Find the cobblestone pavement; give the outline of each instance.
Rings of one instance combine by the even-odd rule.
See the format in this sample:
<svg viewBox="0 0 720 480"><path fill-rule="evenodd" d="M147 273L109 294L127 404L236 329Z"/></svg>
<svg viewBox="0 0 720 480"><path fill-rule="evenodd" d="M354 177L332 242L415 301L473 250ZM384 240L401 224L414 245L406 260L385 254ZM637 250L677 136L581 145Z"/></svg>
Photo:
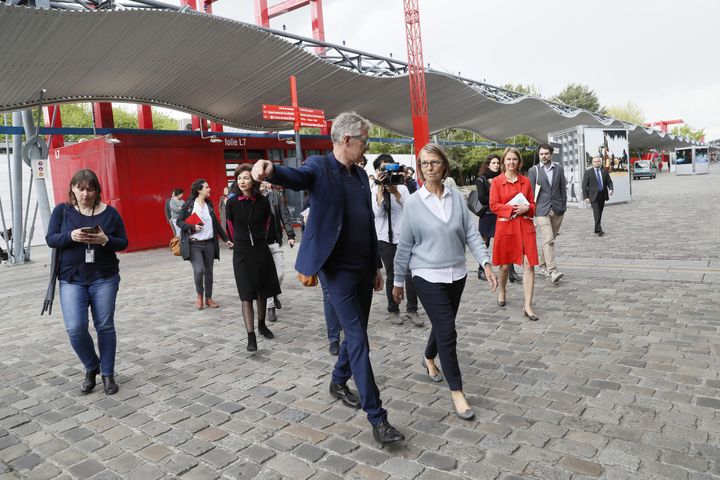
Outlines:
<svg viewBox="0 0 720 480"><path fill-rule="evenodd" d="M592 235L592 211L569 210L558 239L559 263L566 276L557 286L538 278L535 303L540 322L523 321L520 285L510 285L507 308L498 308L486 285L473 278L468 282L458 318L459 352L467 395L478 416L470 422L454 417L447 385L430 382L419 366L428 329L385 322L382 293L375 295L369 330L374 370L391 421L409 438L401 447L378 449L363 414L346 408L327 393L332 360L327 351L319 288L302 288L291 273L286 276L275 340L260 339L259 351L249 355L227 249L215 268L217 310L194 310L190 266L163 249L122 255L117 325L119 338L117 371L120 393L79 395L82 368L69 346L58 303L52 317L39 316L47 275L45 252L36 249L34 264L0 269L0 480L53 478L134 479L297 478L538 479L720 479L720 321L719 296L720 174L680 178L664 173L654 180L634 182L634 202L606 208L603 238ZM297 250L286 249L288 266Z"/></svg>

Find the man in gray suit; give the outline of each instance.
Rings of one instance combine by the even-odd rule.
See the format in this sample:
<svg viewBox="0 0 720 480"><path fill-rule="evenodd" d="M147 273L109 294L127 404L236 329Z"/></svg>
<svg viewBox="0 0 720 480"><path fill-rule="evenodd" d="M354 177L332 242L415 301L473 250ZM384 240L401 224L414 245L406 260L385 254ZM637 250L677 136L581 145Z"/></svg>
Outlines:
<svg viewBox="0 0 720 480"><path fill-rule="evenodd" d="M541 144L538 149L540 164L536 165L529 170L528 176L533 186L536 197L536 221L541 234L542 242L542 247L539 251L539 274L550 277L552 283L556 283L564 276L557 268L554 249L555 243L566 209L567 196L566 181L563 169L556 163L552 162L553 146L546 144Z"/></svg>

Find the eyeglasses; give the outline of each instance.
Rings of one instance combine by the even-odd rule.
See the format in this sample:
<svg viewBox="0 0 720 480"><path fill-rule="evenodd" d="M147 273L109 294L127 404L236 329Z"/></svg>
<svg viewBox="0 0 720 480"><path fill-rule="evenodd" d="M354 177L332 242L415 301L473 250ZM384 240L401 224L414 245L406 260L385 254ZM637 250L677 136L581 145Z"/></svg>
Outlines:
<svg viewBox="0 0 720 480"><path fill-rule="evenodd" d="M432 160L434 161L421 161L419 165L423 168L427 168L431 166L434 168L439 167L444 162L436 160Z"/></svg>

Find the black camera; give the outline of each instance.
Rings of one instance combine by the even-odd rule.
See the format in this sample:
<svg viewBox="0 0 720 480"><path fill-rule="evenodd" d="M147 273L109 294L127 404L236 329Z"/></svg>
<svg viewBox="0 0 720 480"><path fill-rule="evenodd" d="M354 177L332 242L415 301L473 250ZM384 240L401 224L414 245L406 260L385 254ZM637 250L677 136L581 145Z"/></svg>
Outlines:
<svg viewBox="0 0 720 480"><path fill-rule="evenodd" d="M377 184L386 186L403 185L405 182L404 174L405 170L405 166L395 163L390 164L385 164L380 167L382 179L376 180Z"/></svg>

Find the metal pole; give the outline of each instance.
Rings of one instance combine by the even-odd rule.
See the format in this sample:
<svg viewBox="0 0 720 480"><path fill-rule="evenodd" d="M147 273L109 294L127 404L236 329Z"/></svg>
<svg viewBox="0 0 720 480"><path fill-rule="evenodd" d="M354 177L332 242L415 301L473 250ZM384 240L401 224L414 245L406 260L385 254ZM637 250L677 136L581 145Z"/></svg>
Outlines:
<svg viewBox="0 0 720 480"><path fill-rule="evenodd" d="M10 210L12 215L13 195L12 182L10 147L9 140L9 135L5 134L5 145L7 158L8 170L8 181L10 197ZM10 241L8 237L8 233L4 217L4 210L3 212L3 237L5 241L6 245L6 249L8 253L12 253ZM3 114L4 125L8 127L8 119L7 114Z"/></svg>
<svg viewBox="0 0 720 480"><path fill-rule="evenodd" d="M27 203L22 234L20 243L23 245L25 244L25 240L27 236L27 226L29 218L29 213L33 183L33 179L32 170L31 171L31 178L29 184L28 192L27 197ZM29 251L27 251L27 255L25 255L25 250L23 250L24 254L23 259L23 263L30 258Z"/></svg>
<svg viewBox="0 0 720 480"><path fill-rule="evenodd" d="M296 153L296 163L295 167L299 167L302 161L302 152L300 140L300 121L298 99L296 81L296 76L290 76L291 103L294 109L295 117L294 126Z"/></svg>
<svg viewBox="0 0 720 480"><path fill-rule="evenodd" d="M45 178L33 175L36 192L36 199L38 203L41 218L43 225L43 231L47 233L51 214L49 200ZM32 111L28 109L23 111L24 124L26 136L29 140L37 135L37 130L33 122ZM38 126L40 123L41 110L38 109ZM45 158L44 161L49 162L49 159ZM36 222L33 221L33 229ZM36 166L31 165L31 169Z"/></svg>
<svg viewBox="0 0 720 480"><path fill-rule="evenodd" d="M11 167L12 209L12 221L13 237L12 244L13 258L12 263L23 263L23 251L22 234L23 226L22 207L23 203L22 196L22 134L13 134L13 153ZM17 111L12 113L12 120L13 126L20 126L23 124L21 112Z"/></svg>
<svg viewBox="0 0 720 480"><path fill-rule="evenodd" d="M28 252L27 259L28 261L30 258L30 250L32 239L34 235L36 219L38 212L39 203L36 200L36 203L34 211L33 220L31 224L31 228L27 239L27 247L26 251Z"/></svg>
<svg viewBox="0 0 720 480"><path fill-rule="evenodd" d="M300 166L303 160L302 157L302 151L301 146L300 135L299 131L295 131L295 136L296 158L296 164L295 166L296 168Z"/></svg>
<svg viewBox="0 0 720 480"><path fill-rule="evenodd" d="M10 253L10 245L7 236L7 229L5 219L5 217L2 204L2 200L0 197L0 218L2 222L2 236L5 243L5 250Z"/></svg>

